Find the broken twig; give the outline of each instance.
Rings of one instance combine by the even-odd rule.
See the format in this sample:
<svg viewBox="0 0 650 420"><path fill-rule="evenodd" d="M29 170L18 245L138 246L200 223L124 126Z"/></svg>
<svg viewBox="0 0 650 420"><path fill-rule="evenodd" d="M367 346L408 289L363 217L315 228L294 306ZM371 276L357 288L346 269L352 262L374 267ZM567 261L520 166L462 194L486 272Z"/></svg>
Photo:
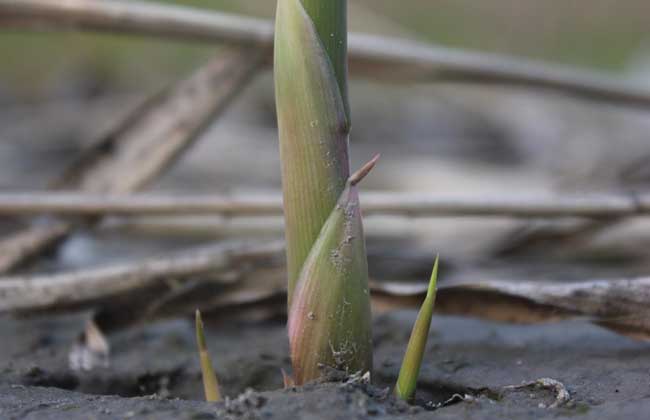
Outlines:
<svg viewBox="0 0 650 420"><path fill-rule="evenodd" d="M92 193L127 193L139 189L165 169L197 138L203 127L225 109L258 70L266 56L262 50L246 48L229 48L207 63L187 79L179 82L171 88L151 98L134 113L83 155L79 162L67 170L66 174L53 184L60 189L75 189ZM50 245L65 237L72 227L65 222L57 221L51 225L32 227L0 242L0 272L8 271L30 257L39 253L45 246ZM29 247L24 246L25 238L32 238Z"/></svg>
<svg viewBox="0 0 650 420"><path fill-rule="evenodd" d="M267 317L283 315L286 309L286 273L283 263L284 245L278 242L259 245L231 244L211 246L131 263L118 263L108 266L67 273L18 277L0 277L0 312L22 313L71 311L113 304L113 312L124 317L123 322L110 321L117 326L167 316L189 313L198 305L202 310L233 315L233 308L255 310ZM513 323L538 323L574 318L582 318L632 338L650 340L650 277L641 278L590 280L571 282L547 282L516 280L450 281L439 286L436 313L468 316ZM373 309L377 312L398 308L419 306L427 289L427 283L375 282L370 283ZM170 287L158 289L151 296L146 294L153 286L166 284ZM207 287L216 281L221 287Z"/></svg>
<svg viewBox="0 0 650 420"><path fill-rule="evenodd" d="M412 193L377 192L362 194L363 210L366 215L374 214L413 217L446 216L486 216L551 218L565 217L605 218L638 216L650 214L650 194L614 193L607 194L519 195L455 195ZM279 193L248 195L183 195L166 194L103 195L71 192L52 192L48 193L0 193L0 215L28 215L49 214L83 216L118 215L173 215L204 214L230 216L277 216L282 214L282 199Z"/></svg>
<svg viewBox="0 0 650 420"><path fill-rule="evenodd" d="M134 293L158 281L169 279L186 278L194 275L226 271L237 267L238 264L272 259L282 254L283 244L275 242L261 245L239 244L229 244L210 246L172 256L153 258L138 262L116 264L104 267L81 270L70 273L3 278L0 282L0 312L36 311L50 309L59 309L63 307L87 307L103 298L129 293Z"/></svg>

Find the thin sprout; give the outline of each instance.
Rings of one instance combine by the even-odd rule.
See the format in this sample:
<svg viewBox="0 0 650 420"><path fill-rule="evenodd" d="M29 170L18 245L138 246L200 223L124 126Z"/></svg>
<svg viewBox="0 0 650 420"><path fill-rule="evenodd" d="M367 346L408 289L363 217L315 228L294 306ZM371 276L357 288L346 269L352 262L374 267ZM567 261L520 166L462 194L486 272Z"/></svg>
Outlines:
<svg viewBox="0 0 650 420"><path fill-rule="evenodd" d="M222 399L219 386L215 372L207 349L202 318L199 310L196 310L195 321L197 344L199 351L200 362L206 402L212 402L220 401Z"/></svg>
<svg viewBox="0 0 650 420"><path fill-rule="evenodd" d="M412 400L415 394L417 382L426 345L435 303L439 258L440 257L436 257L427 293L415 323L413 327L394 392L397 397L407 401Z"/></svg>

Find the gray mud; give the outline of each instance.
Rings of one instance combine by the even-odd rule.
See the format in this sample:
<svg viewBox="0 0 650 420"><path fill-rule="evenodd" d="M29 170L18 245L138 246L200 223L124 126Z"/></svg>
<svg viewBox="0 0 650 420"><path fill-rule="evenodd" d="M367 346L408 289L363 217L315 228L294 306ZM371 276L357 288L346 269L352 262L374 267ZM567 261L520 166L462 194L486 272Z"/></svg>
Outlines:
<svg viewBox="0 0 650 420"><path fill-rule="evenodd" d="M333 382L308 385L302 388L283 390L280 369L290 367L284 325L280 322L208 326L209 346L228 402L214 404L201 402L202 391L191 320L164 321L120 333L111 337L112 353L110 367L81 373L72 371L67 367L67 354L84 320L81 316L32 320L0 319L1 336L12 338L0 347L0 419L155 419L272 418L331 419L400 418L527 419L554 418L592 419L646 418L650 408L650 345L618 336L586 322L576 321L538 326L516 326L450 317L435 317L419 385L416 404L408 405L392 398L389 388L396 378L401 358L415 314L410 311L400 311L378 317L374 324L375 370L371 385L343 378L332 378ZM512 387L542 378L550 378L561 382L570 394L570 400L555 408L549 408L556 400L556 390L536 386Z"/></svg>

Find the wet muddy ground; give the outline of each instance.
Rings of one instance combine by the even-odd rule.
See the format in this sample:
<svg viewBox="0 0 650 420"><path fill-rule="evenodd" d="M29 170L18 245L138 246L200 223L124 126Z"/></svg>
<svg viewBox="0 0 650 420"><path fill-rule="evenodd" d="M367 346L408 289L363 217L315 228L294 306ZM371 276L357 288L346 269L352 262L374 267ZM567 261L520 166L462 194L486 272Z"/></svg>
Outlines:
<svg viewBox="0 0 650 420"><path fill-rule="evenodd" d="M394 382L415 312L398 311L378 317L374 324L375 368L371 383L333 376L332 381L293 389L282 389L281 369L290 367L284 326L281 321L227 326L213 325L208 328L210 349L228 402L213 404L201 402L202 390L191 320L162 321L111 336L112 353L109 367L83 373L68 369L68 352L84 320L81 316L28 320L4 318L0 321L3 341L0 351L0 419L113 419L136 418L164 419L269 418L335 419L396 418L462 418L466 419L543 418L600 419L644 418L650 408L650 345L621 337L586 322L576 321L534 326L514 326L453 317L435 317L419 384L417 405L410 405L394 400L388 387ZM557 386L519 385L543 378L558 381ZM570 396L568 400L558 399L559 384L563 385Z"/></svg>

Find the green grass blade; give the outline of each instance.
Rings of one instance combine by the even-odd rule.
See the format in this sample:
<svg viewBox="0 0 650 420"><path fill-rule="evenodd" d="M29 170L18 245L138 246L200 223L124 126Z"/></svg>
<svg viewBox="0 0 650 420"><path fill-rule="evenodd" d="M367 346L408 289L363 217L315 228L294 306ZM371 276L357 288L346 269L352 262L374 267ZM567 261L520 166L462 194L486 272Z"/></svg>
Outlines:
<svg viewBox="0 0 650 420"><path fill-rule="evenodd" d="M292 301L294 289L304 263L325 222L332 211L343 191L350 173L348 151L348 139L349 123L346 115L345 92L340 89L336 73L329 55L312 19L299 0L279 0L276 18L275 58L274 69L279 131L286 229L288 272L288 301ZM336 3L341 0L319 0L320 3ZM309 1L310 9L317 2Z"/></svg>
<svg viewBox="0 0 650 420"><path fill-rule="evenodd" d="M203 324L200 312L198 309L195 315L195 324L197 344L198 348L205 396L206 401L211 402L219 401L222 399L219 386L206 344Z"/></svg>
<svg viewBox="0 0 650 420"><path fill-rule="evenodd" d="M416 386L426 345L435 303L439 259L437 256L433 269L426 297L419 312L410 337L397 382L395 389L395 395L400 398L407 401L413 399L416 390Z"/></svg>

